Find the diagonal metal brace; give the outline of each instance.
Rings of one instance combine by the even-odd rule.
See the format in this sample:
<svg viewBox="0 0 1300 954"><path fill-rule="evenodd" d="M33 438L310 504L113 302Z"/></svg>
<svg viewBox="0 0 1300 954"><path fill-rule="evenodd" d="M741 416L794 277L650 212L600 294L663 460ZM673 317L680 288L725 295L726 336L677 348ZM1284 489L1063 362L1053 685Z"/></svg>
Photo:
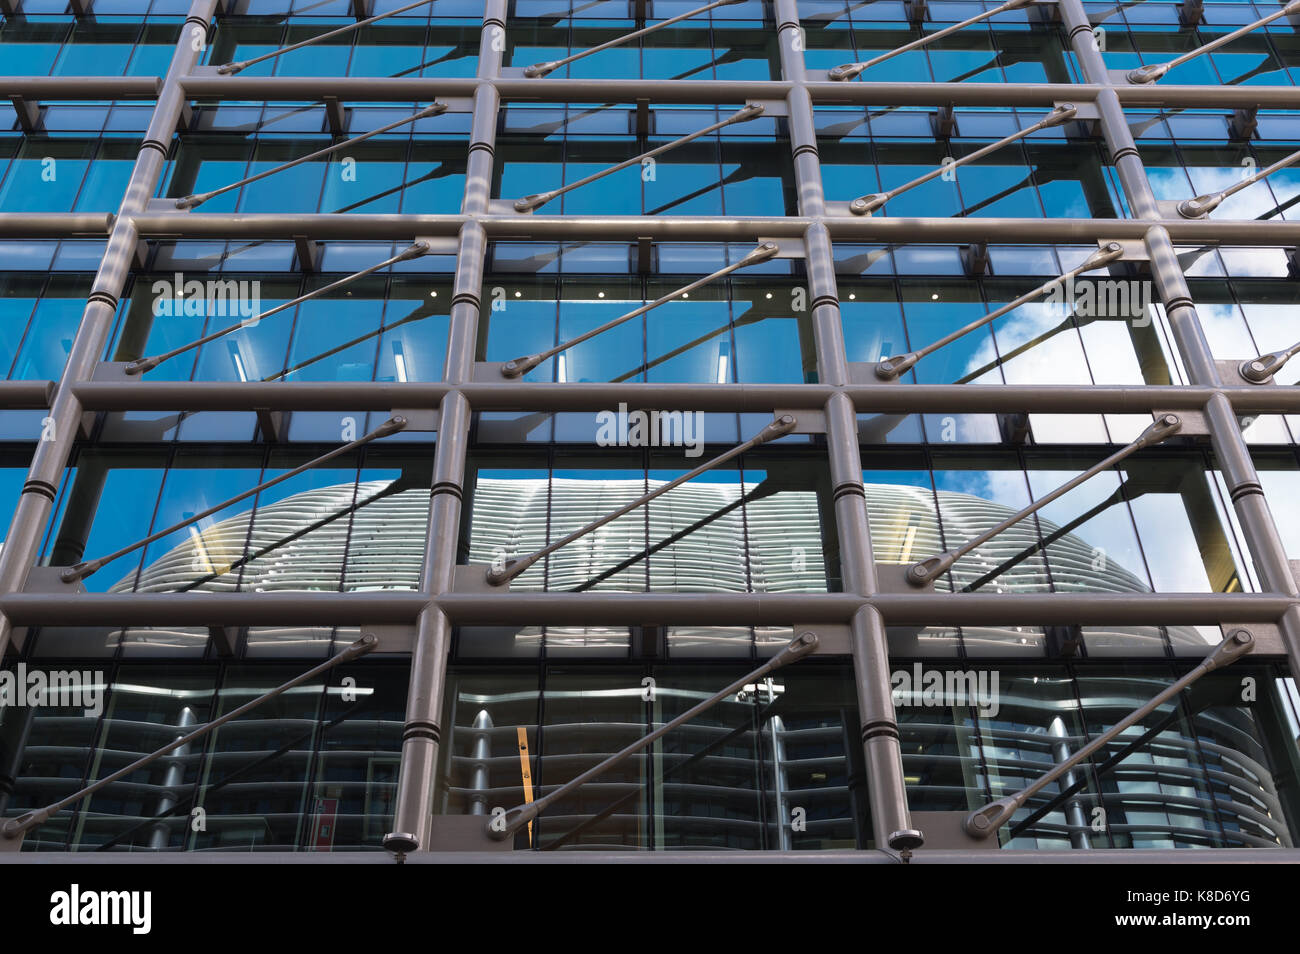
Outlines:
<svg viewBox="0 0 1300 954"><path fill-rule="evenodd" d="M522 213L535 211L559 196L684 145L731 125L751 120L763 114L765 106L758 103L750 103L723 120L645 152L559 188L546 192L529 195L513 202L515 211Z"/></svg>
<svg viewBox="0 0 1300 954"><path fill-rule="evenodd" d="M742 454L755 447L793 432L798 424L794 415L786 414L772 421L753 437L648 493L554 542L524 557L507 563L503 566L493 565L487 572L486 579L489 584L500 587L548 555L660 496L703 473Z"/></svg>
<svg viewBox="0 0 1300 954"><path fill-rule="evenodd" d="M1231 664L1251 650L1255 639L1247 630L1236 630L1225 638L1191 671L1126 716L1110 729L1016 793L996 800L968 814L963 824L965 830L972 838L981 839L989 837L1003 825L1035 794L1061 777L1145 717L1207 673Z"/></svg>
<svg viewBox="0 0 1300 954"><path fill-rule="evenodd" d="M882 193L875 193L859 197L849 202L849 210L855 215L869 215L895 197L944 174L949 170L972 162L1029 136L1038 131L1065 123L1077 116L1077 108L1072 104L1059 104L1043 119L1024 129L960 158L940 166L922 176Z"/></svg>
<svg viewBox="0 0 1300 954"><path fill-rule="evenodd" d="M408 423L405 417L394 416L362 437L334 449L295 468L168 527L105 556L89 561L80 562L63 570L60 576L64 583L73 583L88 577L106 565L123 556L167 536L180 529L293 477L313 467L326 462L373 441L404 429Z"/></svg>
<svg viewBox="0 0 1300 954"><path fill-rule="evenodd" d="M1086 481L1143 448L1160 442L1178 432L1183 423L1177 415L1170 413L1163 415L1149 426L1132 442L1031 504L953 550L920 561L909 567L904 576L908 583L919 588L932 583L965 555Z"/></svg>
<svg viewBox="0 0 1300 954"><path fill-rule="evenodd" d="M0 851L19 850L25 832L43 823L55 814L140 769L153 763L168 753L190 743L291 689L311 680L343 663L351 661L373 651L380 644L376 636L367 633L331 658L223 715L180 737L124 767L58 801L39 809L32 810L6 821L0 831Z"/></svg>
<svg viewBox="0 0 1300 954"><path fill-rule="evenodd" d="M175 208L183 210L192 209L221 194L268 177L274 174L333 153L348 146L361 142L424 118L440 115L448 110L448 104L436 102L416 113L357 136L345 140L290 161L208 192L193 194L174 200Z"/></svg>
<svg viewBox="0 0 1300 954"><path fill-rule="evenodd" d="M689 11L644 28L615 38L561 59L534 64L524 69L523 75L528 78L537 78L544 77L564 65L642 37L698 15L726 5L742 2L742 0L715 0L707 5Z"/></svg>
<svg viewBox="0 0 1300 954"><path fill-rule="evenodd" d="M916 364L923 358L1002 316L1059 288L1061 284L1085 272L1105 266L1121 258L1125 251L1119 242L1109 242L1078 266L1022 295L1005 305L973 321L926 346L899 356L886 358L874 366L876 376L883 380L894 380Z"/></svg>
<svg viewBox="0 0 1300 954"><path fill-rule="evenodd" d="M651 302L545 351L507 361L500 365L499 369L502 376L510 378L519 377L538 366L545 360L666 303L742 268L765 261L777 255L781 248L774 242L769 241L761 244L739 261L707 275L685 286L676 289Z"/></svg>
<svg viewBox="0 0 1300 954"><path fill-rule="evenodd" d="M549 806L587 782L605 773L676 728L710 709L719 702L774 671L811 654L817 646L818 638L813 632L802 632L777 654L762 665L663 725L541 798L514 808L488 822L486 828L487 833L493 840L504 840L534 819Z"/></svg>

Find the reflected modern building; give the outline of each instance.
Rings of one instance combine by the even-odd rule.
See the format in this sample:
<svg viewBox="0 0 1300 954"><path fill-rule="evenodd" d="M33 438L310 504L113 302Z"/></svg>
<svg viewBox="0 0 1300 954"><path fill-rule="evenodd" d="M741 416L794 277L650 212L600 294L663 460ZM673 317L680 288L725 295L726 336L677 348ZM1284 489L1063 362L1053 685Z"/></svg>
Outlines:
<svg viewBox="0 0 1300 954"><path fill-rule="evenodd" d="M255 851L270 861L354 852L518 860L531 850L642 859L655 852L841 852L855 860L1053 858L1089 851L1118 862L1156 858L1295 860L1300 827L1300 509L1297 199L1300 195L1300 24L1274 4L785 0L4 0L0 19L0 501L7 501L0 568L0 860L35 852L166 853L177 862ZM92 705L10 691L33 672L60 685L105 684Z"/></svg>

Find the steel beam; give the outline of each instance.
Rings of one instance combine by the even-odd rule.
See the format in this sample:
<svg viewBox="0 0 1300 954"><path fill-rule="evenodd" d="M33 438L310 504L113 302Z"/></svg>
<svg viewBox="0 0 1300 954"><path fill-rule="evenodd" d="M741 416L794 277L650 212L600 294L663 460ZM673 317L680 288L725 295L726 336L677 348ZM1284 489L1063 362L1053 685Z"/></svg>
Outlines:
<svg viewBox="0 0 1300 954"><path fill-rule="evenodd" d="M412 657L393 828L384 838L384 847L402 854L430 844L447 669L452 623L437 604L429 604L419 613ZM430 595L446 591L453 584L460 530L463 487L472 418L470 406L461 392L451 391L441 401L438 443L435 452L425 554L421 574L421 592ZM474 218L488 211L500 99L491 82L499 76L503 56L493 38L506 28L507 0L487 0L480 38L479 63L462 213ZM467 221L460 231L444 379L455 386L471 380L480 316L480 296L488 236L476 221Z"/></svg>
<svg viewBox="0 0 1300 954"><path fill-rule="evenodd" d="M1183 270L1178 260L1171 230L1152 221L1158 218L1158 205L1128 124L1115 114L1120 96L1091 37L1091 27L1081 0L1059 0L1058 7L1086 79L1105 87L1097 99L1103 133L1131 208L1150 227L1143 239L1150 257L1151 273L1176 344L1193 385L1218 387L1221 382L1214 356L1203 331ZM1221 395L1211 395L1204 413L1214 451L1262 585L1269 591L1292 597L1300 594L1283 542L1273 520L1246 443L1231 404ZM1300 671L1300 631L1289 616L1279 624L1293 672Z"/></svg>
<svg viewBox="0 0 1300 954"><path fill-rule="evenodd" d="M125 283L135 260L140 237L130 215L142 210L156 190L174 132L186 103L177 78L191 69L200 55L189 41L189 29L181 29L164 86L159 95L149 125L142 142L89 297L39 441L0 556L0 592L7 593L19 590L35 558L58 486L64 474L84 412L69 385L90 378L108 340ZM217 0L194 0L184 25L194 24L206 31L214 14ZM0 656L9 644L11 628L8 620L0 616Z"/></svg>
<svg viewBox="0 0 1300 954"><path fill-rule="evenodd" d="M1011 245L1058 243L1093 245L1099 239L1141 240L1152 226L1163 227L1177 244L1292 248L1300 244L1300 220L1072 219L863 217L831 215L822 219L836 242L955 244L990 242ZM140 213L131 217L141 237L162 240L189 238L234 238L293 240L304 235L316 240L410 240L414 236L456 236L467 220L465 216L448 214L366 214L182 213ZM485 214L475 217L490 238L529 241L591 239L635 242L639 239L749 243L763 237L798 239L815 220L807 216L554 216ZM88 216L42 223L35 217L24 215L0 220L0 234L37 237L85 234Z"/></svg>
<svg viewBox="0 0 1300 954"><path fill-rule="evenodd" d="M887 639L883 619L873 607L861 607L850 618L850 642L875 846L908 849L920 846L924 837L912 827L904 781L900 739L889 676ZM824 409L841 572L845 593L861 596L878 591L867 517L855 409L842 389L829 397ZM801 35L796 0L776 0L774 6L784 78L794 86L788 97L790 140L801 213L822 214L825 206L812 107L806 88L802 44L793 42ZM819 379L840 388L850 380L834 273L834 255L829 232L822 222L813 222L804 235L809 297Z"/></svg>
<svg viewBox="0 0 1300 954"><path fill-rule="evenodd" d="M662 410L742 411L769 412L780 408L821 409L832 394L842 390L858 413L964 411L970 412L1145 413L1159 410L1202 409L1217 394L1240 413L1300 413L1300 388L1245 386L1187 386L910 384L903 382L871 385L709 384L490 382L465 383L311 382L148 382L97 380L76 383L70 388L87 411L151 410L245 410L252 406L278 410L392 410L398 408L434 408L453 390L463 394L473 410L594 411L616 407L618 403ZM35 399L40 389L17 381L14 393Z"/></svg>
<svg viewBox="0 0 1300 954"><path fill-rule="evenodd" d="M1300 610L1300 600L1275 594L1223 593L1045 593L877 594L868 596L846 593L715 593L511 592L508 597L495 592L444 592L433 596L417 591L328 593L293 591L270 592L143 594L9 593L0 596L0 609L15 626L128 625L136 626L241 625L319 625L410 624L432 604L454 625L620 625L632 619L653 619L661 625L771 625L847 623L863 608L874 608L888 625L1182 625L1273 622Z"/></svg>

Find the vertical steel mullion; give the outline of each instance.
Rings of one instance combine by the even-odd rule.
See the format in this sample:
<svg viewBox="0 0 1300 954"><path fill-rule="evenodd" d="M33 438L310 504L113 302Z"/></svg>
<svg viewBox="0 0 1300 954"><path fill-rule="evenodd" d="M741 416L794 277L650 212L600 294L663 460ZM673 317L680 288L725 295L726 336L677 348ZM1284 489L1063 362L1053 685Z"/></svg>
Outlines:
<svg viewBox="0 0 1300 954"><path fill-rule="evenodd" d="M1218 392L1208 400L1204 411L1213 447L1254 562L1266 590L1292 596L1300 593L1243 435L1228 399ZM1097 98L1103 136L1134 214L1143 219L1160 219L1154 194L1104 61L1092 40L1092 30L1081 0L1059 0L1059 10L1087 81L1105 87ZM1216 387L1223 385L1170 236L1164 227L1154 226L1143 238L1149 254L1152 278L1165 306L1168 323L1193 385ZM1293 608L1284 615L1279 626L1292 670L1300 672L1300 610Z"/></svg>
<svg viewBox="0 0 1300 954"><path fill-rule="evenodd" d="M890 846L894 835L911 829L903 771L900 740L889 678L888 645L882 616L872 607L863 607L850 620L851 644L874 838L877 847ZM840 544L843 587L846 592L869 595L878 591L866 510L855 408L846 394L837 391L825 405L826 432L834 507ZM824 216L825 204L817 147L813 107L805 85L803 52L791 41L801 33L796 0L776 0L775 5L783 77L793 85L787 98L791 146L801 215ZM833 248L825 224L819 220L804 233L810 303L820 382L837 386L850 383L834 273Z"/></svg>
<svg viewBox="0 0 1300 954"><path fill-rule="evenodd" d="M55 390L47 420L52 423L52 439L38 441L0 556L0 592L20 591L36 556L57 490L71 454L83 411L70 386L90 379L111 334L119 301L137 251L139 236L131 216L144 211L156 188L186 99L178 78L189 73L201 54L190 40L192 28L208 31L218 0L194 0L182 28L113 226L64 369ZM10 643L12 627L8 619L0 613L0 655Z"/></svg>
<svg viewBox="0 0 1300 954"><path fill-rule="evenodd" d="M385 844L397 850L429 849L447 667L452 626L444 613L433 604L420 611L412 655L393 829ZM425 552L420 581L421 591L431 596L453 589L471 418L470 405L461 390L452 390L441 400ZM478 70L479 84L475 92L462 212L470 216L487 212L493 172L496 127L500 100L495 84L500 75L507 0L488 0L481 31ZM460 230L444 378L451 386L471 381L476 350L481 291L487 243L485 231L477 221L469 221Z"/></svg>

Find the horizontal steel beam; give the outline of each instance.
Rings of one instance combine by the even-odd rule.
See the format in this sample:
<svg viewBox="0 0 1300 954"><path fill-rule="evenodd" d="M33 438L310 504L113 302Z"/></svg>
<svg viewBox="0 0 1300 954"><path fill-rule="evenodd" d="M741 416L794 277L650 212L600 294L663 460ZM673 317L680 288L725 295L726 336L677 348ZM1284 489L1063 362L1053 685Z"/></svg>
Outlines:
<svg viewBox="0 0 1300 954"><path fill-rule="evenodd" d="M845 622L862 606L873 605L890 625L1009 625L1204 624L1229 619L1235 622L1274 622L1295 602L1283 596L1263 594L1104 593L880 594L867 598L850 594L608 593L511 593L507 595L470 593L440 594L436 600L441 610L457 625L610 625L635 620L662 625L744 625Z"/></svg>
<svg viewBox="0 0 1300 954"><path fill-rule="evenodd" d="M188 98L219 101L250 100L285 102L317 102L328 96L343 102L413 102L434 97L469 97L487 79L359 77L221 76L206 73L179 77ZM784 81L644 80L638 79L498 79L494 83L504 102L596 102L634 105L640 98L667 104L739 104L751 99L784 100L793 85ZM1059 102L1087 103L1095 99L1102 87L1088 84L894 83L813 81L805 86L815 104L879 106L1049 106ZM1300 105L1300 88L1287 86L1120 86L1115 89L1121 103L1128 107L1295 108ZM6 77L0 80L0 94L38 100L154 100L161 86L160 77Z"/></svg>
<svg viewBox="0 0 1300 954"><path fill-rule="evenodd" d="M87 594L69 593L17 593L0 596L0 609L17 625L346 625L411 623L431 601L457 625L627 625L629 620L658 625L759 625L845 623L863 606L875 606L890 625L1192 624L1273 622L1299 601L1272 594L1133 593L880 594L868 598L844 593L540 593L536 592L444 593L431 600L417 592L351 593L290 592L210 594Z"/></svg>
<svg viewBox="0 0 1300 954"><path fill-rule="evenodd" d="M1163 228L1180 244L1292 247L1300 243L1300 221L1207 219L1197 220L950 218L861 217L848 215L823 218L832 238L841 242L957 244L977 242L1013 245L1050 243L1093 244L1099 239L1142 239L1151 228ZM161 240L199 237L289 240L302 234L316 240L410 240L415 236L455 236L468 219L461 215L373 214L307 214L179 213L133 215L133 221L142 237ZM577 216L487 215L475 217L491 238L540 241L608 240L633 242L643 237L658 240L751 242L764 237L801 238L814 219L796 216ZM0 219L0 235L65 235L83 223L41 223L29 215L11 220Z"/></svg>
<svg viewBox="0 0 1300 954"><path fill-rule="evenodd" d="M594 102L631 105L644 98L656 103L709 104L740 104L748 100L784 100L793 85L784 81L744 81L548 78L543 80L500 79L493 82L504 102ZM273 77L190 75L179 80L191 99L317 101L328 95L347 102L412 102L437 96L471 96L481 79L328 77ZM1087 84L833 82L816 80L805 86L815 105L906 106L1049 106L1062 102L1093 102L1103 87ZM1117 87L1117 93L1124 106L1251 107L1286 109L1300 106L1300 88L1285 86L1185 86Z"/></svg>
<svg viewBox="0 0 1300 954"><path fill-rule="evenodd" d="M55 213L51 212L29 213L0 212L0 236L14 236L26 238L60 238L83 237L106 238L111 228L114 216L109 213Z"/></svg>
<svg viewBox="0 0 1300 954"><path fill-rule="evenodd" d="M348 593L287 592L103 594L75 593L70 585L66 593L11 593L0 596L0 610L16 625L101 625L124 626L180 625L195 626L222 625L291 625L314 626L411 623L430 600L417 592L372 592Z"/></svg>
<svg viewBox="0 0 1300 954"><path fill-rule="evenodd" d="M24 380L0 380L0 409L16 410L25 409L43 409L49 407L53 396L55 385L54 381Z"/></svg>
<svg viewBox="0 0 1300 954"><path fill-rule="evenodd" d="M154 100L162 87L162 78L153 76L5 76L0 79L0 97L7 98L14 96L41 101L72 100Z"/></svg>
<svg viewBox="0 0 1300 954"><path fill-rule="evenodd" d="M621 401L637 409L766 412L782 409L820 409L837 389L820 384L760 384L528 383L509 381L464 384L363 382L297 383L259 382L143 382L133 381L81 381L70 386L85 411L233 411L265 408L271 410L383 411L436 408L452 389L464 395L474 410L511 411L597 411L615 408ZM1300 387L1240 386L1218 389L1189 386L1041 385L922 385L902 383L844 387L859 413L955 411L979 412L1130 413L1203 408L1212 395L1221 392L1240 413L1300 413Z"/></svg>
<svg viewBox="0 0 1300 954"><path fill-rule="evenodd" d="M809 851L684 849L656 851L417 851L403 855L404 864L627 865L735 864L752 865L775 864L862 864L899 865L898 855L888 851L843 849ZM1167 849L1019 850L947 850L920 848L913 851L909 864L993 864L1016 865L1107 864L1111 865L1300 864L1300 848L1202 849L1175 852ZM245 851L148 852L44 851L24 853L0 854L0 865L248 865L251 859L262 865L394 865L391 854L378 851L268 851L251 856Z"/></svg>

